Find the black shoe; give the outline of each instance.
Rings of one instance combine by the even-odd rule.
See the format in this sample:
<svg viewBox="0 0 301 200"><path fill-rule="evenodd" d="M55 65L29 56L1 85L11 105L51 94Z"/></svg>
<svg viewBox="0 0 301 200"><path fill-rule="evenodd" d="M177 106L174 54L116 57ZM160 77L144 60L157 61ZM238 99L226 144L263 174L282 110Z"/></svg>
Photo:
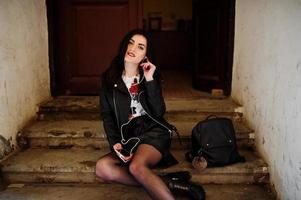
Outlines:
<svg viewBox="0 0 301 200"><path fill-rule="evenodd" d="M195 184L190 182L186 182L172 181L168 183L168 185L169 189L173 192L176 191L183 192L189 196L191 200L205 200L205 192L202 186L200 185Z"/></svg>
<svg viewBox="0 0 301 200"><path fill-rule="evenodd" d="M191 175L190 172L186 171L180 171L176 172L172 172L161 175L161 177L168 185L170 181L174 181L187 182L191 179Z"/></svg>

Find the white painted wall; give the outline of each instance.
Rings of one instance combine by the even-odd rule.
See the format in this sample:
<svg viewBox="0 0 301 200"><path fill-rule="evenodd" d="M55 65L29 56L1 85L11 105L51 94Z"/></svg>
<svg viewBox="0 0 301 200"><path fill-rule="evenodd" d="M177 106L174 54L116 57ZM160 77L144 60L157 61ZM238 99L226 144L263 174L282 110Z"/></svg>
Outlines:
<svg viewBox="0 0 301 200"><path fill-rule="evenodd" d="M0 3L0 135L2 135L7 139L12 138L14 144L16 134L31 118L35 116L37 109L37 104L50 97L50 83L48 57L48 44L47 21L45 0L1 0Z"/></svg>
<svg viewBox="0 0 301 200"><path fill-rule="evenodd" d="M234 60L232 90L232 97L244 106L245 110L245 116L251 127L255 129L257 140L257 148L269 165L272 183L274 184L280 199L295 200L301 200L301 20L301 0L236 0L236 16Z"/></svg>

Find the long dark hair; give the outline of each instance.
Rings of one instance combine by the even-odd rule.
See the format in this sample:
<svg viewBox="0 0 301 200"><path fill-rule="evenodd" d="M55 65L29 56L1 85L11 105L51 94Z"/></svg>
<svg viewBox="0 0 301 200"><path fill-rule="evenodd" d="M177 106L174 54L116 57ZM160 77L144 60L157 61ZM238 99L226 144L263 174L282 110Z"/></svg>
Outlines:
<svg viewBox="0 0 301 200"><path fill-rule="evenodd" d="M117 80L122 76L122 73L124 69L124 57L127 50L127 47L130 40L134 35L141 35L145 37L147 41L147 45L146 54L147 58L154 64L157 66L154 76L154 79L160 79L160 75L159 70L154 58L153 51L151 44L151 40L149 36L144 30L140 29L136 29L129 31L124 37L119 46L118 54L114 57L110 65L107 70L105 70L101 77L102 81L102 87L106 87L108 89L112 89Z"/></svg>

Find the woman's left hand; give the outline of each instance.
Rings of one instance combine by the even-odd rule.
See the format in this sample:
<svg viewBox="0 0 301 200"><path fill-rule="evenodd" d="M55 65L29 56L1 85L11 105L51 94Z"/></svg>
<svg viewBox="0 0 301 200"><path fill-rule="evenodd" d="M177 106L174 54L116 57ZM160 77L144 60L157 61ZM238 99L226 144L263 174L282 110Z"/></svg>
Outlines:
<svg viewBox="0 0 301 200"><path fill-rule="evenodd" d="M124 157L124 158L126 161L130 161L132 159L133 155L133 153L132 153L128 156Z"/></svg>
<svg viewBox="0 0 301 200"><path fill-rule="evenodd" d="M156 66L152 63L148 61L144 63L143 63L140 65L143 69L144 74L146 81L150 81L153 80L153 76L156 69Z"/></svg>

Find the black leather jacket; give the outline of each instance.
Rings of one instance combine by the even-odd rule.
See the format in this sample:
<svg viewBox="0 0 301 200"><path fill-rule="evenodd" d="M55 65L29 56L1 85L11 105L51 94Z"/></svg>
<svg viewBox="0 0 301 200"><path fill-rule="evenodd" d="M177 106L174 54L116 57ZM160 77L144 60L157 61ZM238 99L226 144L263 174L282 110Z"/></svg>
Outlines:
<svg viewBox="0 0 301 200"><path fill-rule="evenodd" d="M111 150L113 145L121 142L121 134L120 130L122 124L128 122L128 117L130 113L130 104L131 100L130 95L126 86L121 77L120 77L114 86L113 90L108 90L103 86L100 92L100 97L101 113L103 120L104 127ZM165 113L166 109L165 103L162 94L161 86L157 80L147 81L144 79L140 85L139 98L141 104L144 109L149 117L157 123L161 125L171 136L172 131L174 127L167 122L163 117Z"/></svg>

